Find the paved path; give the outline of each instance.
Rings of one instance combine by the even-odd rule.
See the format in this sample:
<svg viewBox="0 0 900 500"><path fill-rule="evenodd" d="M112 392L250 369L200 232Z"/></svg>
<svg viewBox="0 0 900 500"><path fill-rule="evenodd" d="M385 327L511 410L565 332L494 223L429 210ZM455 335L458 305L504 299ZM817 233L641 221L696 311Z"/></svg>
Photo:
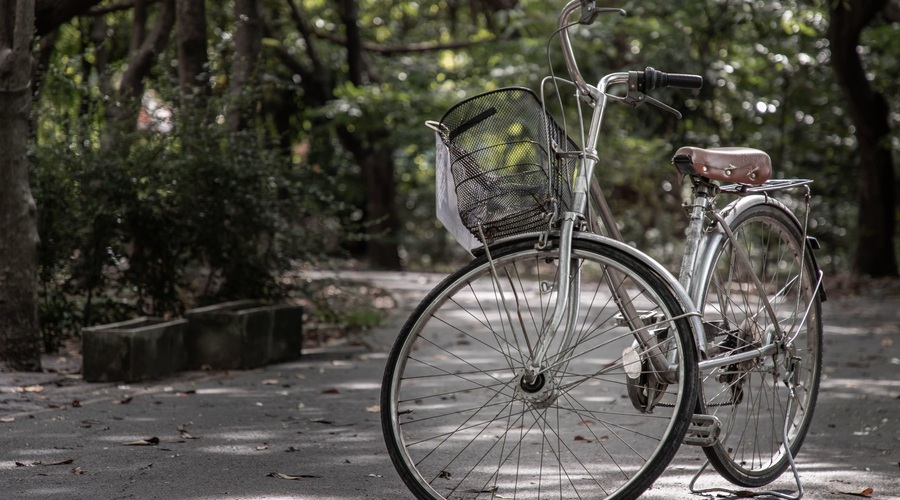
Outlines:
<svg viewBox="0 0 900 500"><path fill-rule="evenodd" d="M0 499L113 499L122 498L199 499L291 498L326 500L367 498L388 499L411 498L391 464L383 444L377 410L381 375L386 353L408 311L440 278L433 275L393 273L362 273L354 277L369 279L392 291L398 299L399 311L367 338L368 347L346 345L306 351L302 361L239 372L187 372L159 383L130 385L92 384L51 374L0 374ZM873 488L871 498L900 500L900 297L870 299L833 297L826 304L825 374L814 424L798 461L808 499L860 498L849 495ZM686 486L701 463L699 450L684 446L670 469L645 496L649 499L691 498ZM711 484L723 485L712 472L703 477ZM773 487L790 488L787 475Z"/></svg>

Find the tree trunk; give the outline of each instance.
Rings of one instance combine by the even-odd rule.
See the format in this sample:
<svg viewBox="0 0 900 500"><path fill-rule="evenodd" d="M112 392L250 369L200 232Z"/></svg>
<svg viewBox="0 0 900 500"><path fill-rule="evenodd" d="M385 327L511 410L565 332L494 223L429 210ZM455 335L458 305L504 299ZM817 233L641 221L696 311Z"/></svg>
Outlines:
<svg viewBox="0 0 900 500"><path fill-rule="evenodd" d="M385 269L401 269L399 253L399 218L395 207L396 199L393 153L390 142L390 133L382 121L373 116L370 121L353 132L344 129L338 132L342 143L353 155L361 170L366 198L364 208L367 238L367 258L373 267ZM342 22L345 26L349 81L356 86L366 85L375 78L367 72L362 44L362 37L358 21L358 0L341 0L339 9Z"/></svg>
<svg viewBox="0 0 900 500"><path fill-rule="evenodd" d="M345 25L346 33L346 44L348 68L348 78L353 85L358 86L365 84L364 78L362 40L361 31L358 22L358 7L357 0L340 0L340 6L339 10L342 23Z"/></svg>
<svg viewBox="0 0 900 500"><path fill-rule="evenodd" d="M887 4L887 0L832 1L828 35L831 47L832 62L838 82L847 101L849 113L854 123L860 159L858 194L859 205L858 236L854 272L875 277L898 275L898 269L894 245L896 214L895 176L890 141L889 106L884 97L873 88L866 76L862 61L857 50L861 32Z"/></svg>
<svg viewBox="0 0 900 500"><path fill-rule="evenodd" d="M40 335L37 312L37 254L38 236L36 224L36 209L29 185L27 149L31 95L31 46L34 29L34 0L0 0L0 12L5 13L0 19L0 236L0 332L0 362L15 370L40 370Z"/></svg>
<svg viewBox="0 0 900 500"><path fill-rule="evenodd" d="M205 3L199 0L176 0L178 44L178 72L183 101L195 97L205 97L209 92L209 86L206 74L208 67Z"/></svg>
<svg viewBox="0 0 900 500"><path fill-rule="evenodd" d="M130 101L138 101L144 93L143 79L149 74L157 55L163 51L167 44L171 30L175 22L175 10L173 0L164 1L155 24L148 36L132 37L131 58L126 69L122 74L118 93L120 98ZM133 27L136 31L145 32L144 20L140 20L140 16L135 15ZM138 110L133 110L135 118Z"/></svg>
<svg viewBox="0 0 900 500"><path fill-rule="evenodd" d="M144 2L135 3L135 14L132 25L133 33L130 50L130 58L127 66L121 77L116 95L117 105L107 107L107 127L101 139L101 146L104 151L110 151L116 147L126 151L131 142L122 139L135 130L140 113L144 91L144 79L150 73L157 55L164 50L175 22L175 6L173 0L163 2L152 30L147 35L145 23L147 19Z"/></svg>
<svg viewBox="0 0 900 500"><path fill-rule="evenodd" d="M398 248L399 220L394 206L396 201L396 182L394 178L394 164L391 151L388 147L372 152L359 162L363 172L366 189L368 224L367 232L369 236L368 245L368 258L373 267L385 269L401 269L401 264Z"/></svg>
<svg viewBox="0 0 900 500"><path fill-rule="evenodd" d="M236 21L235 40L235 49L229 85L230 101L229 121L228 125L231 132L237 132L243 130L252 115L252 105L255 100L248 101L247 83L253 80L258 63L262 37L262 29L259 0L235 0L234 12Z"/></svg>
<svg viewBox="0 0 900 500"><path fill-rule="evenodd" d="M69 0L65 1L53 0L36 0L31 4L35 5L35 16L36 32L37 36L42 37L54 31L61 25L73 18L83 14L95 6L101 3L102 0Z"/></svg>

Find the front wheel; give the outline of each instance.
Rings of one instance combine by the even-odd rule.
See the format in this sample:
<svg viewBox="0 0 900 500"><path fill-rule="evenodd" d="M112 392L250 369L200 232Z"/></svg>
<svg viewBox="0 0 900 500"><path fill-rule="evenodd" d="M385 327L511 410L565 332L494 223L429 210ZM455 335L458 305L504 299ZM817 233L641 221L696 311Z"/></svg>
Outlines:
<svg viewBox="0 0 900 500"><path fill-rule="evenodd" d="M799 451L811 421L818 393L822 358L821 296L816 292L817 270L811 252L795 219L783 210L771 205L755 205L738 215L729 225L736 243L724 239L713 258L702 307L704 324L709 342L708 353L712 358L720 358L776 343L783 345L777 355L734 363L701 373L701 397L698 411L717 416L723 424L718 444L704 449L711 464L726 479L742 487L761 487L777 479L789 465L788 450L792 457ZM735 253L734 243L744 248L774 310L777 321L786 338L777 339L773 320L764 305L764 299L746 267ZM784 446L785 425L790 446ZM792 391L795 399L789 402Z"/></svg>
<svg viewBox="0 0 900 500"><path fill-rule="evenodd" d="M524 370L555 301L559 251L536 249L533 240L492 248L493 264L483 255L447 278L424 299L405 324L387 361L381 397L383 431L392 462L411 491L420 499L505 499L636 498L660 475L678 449L690 420L696 396L696 351L682 305L671 292L664 277L627 252L599 242L574 239L572 269L579 287L572 300L577 303L569 318L575 332L568 348L554 344L543 365L549 368L530 380ZM653 321L653 331L677 365L673 380L635 388L636 380L659 380L640 349L634 348L634 336L613 299L607 277L615 270L632 305ZM641 390L652 408L638 408L628 393Z"/></svg>

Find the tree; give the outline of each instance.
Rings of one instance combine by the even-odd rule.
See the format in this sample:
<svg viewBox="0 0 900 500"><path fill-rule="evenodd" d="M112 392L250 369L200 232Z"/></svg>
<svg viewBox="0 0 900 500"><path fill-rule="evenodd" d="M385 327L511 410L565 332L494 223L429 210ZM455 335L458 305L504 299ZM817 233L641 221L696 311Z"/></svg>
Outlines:
<svg viewBox="0 0 900 500"><path fill-rule="evenodd" d="M367 252L370 263L377 268L399 269L401 265L397 242L400 229L396 206L396 191L395 168L393 156L394 146L389 139L390 132L382 123L380 127L339 128L338 133L343 145L353 154L361 170L366 199L365 212L368 222L367 232L370 238ZM340 0L338 9L341 21L345 26L348 73L349 84L355 87L361 87L370 83L378 77L366 70L361 35L358 0Z"/></svg>
<svg viewBox="0 0 900 500"><path fill-rule="evenodd" d="M208 68L205 2L194 0L176 0L178 51L178 72L183 104L186 98L201 97L209 93L208 78L205 77Z"/></svg>
<svg viewBox="0 0 900 500"><path fill-rule="evenodd" d="M38 236L36 222L36 207L29 184L29 162L27 156L31 94L31 51L34 28L34 0L0 0L0 72L0 235L0 301L0 362L5 362L12 370L40 370L40 356L37 308L37 254Z"/></svg>
<svg viewBox="0 0 900 500"><path fill-rule="evenodd" d="M898 275L898 269L894 245L896 210L895 176L890 141L890 110L886 98L874 89L866 74L866 70L858 50L861 33L888 4L887 0L831 1L828 37L831 43L832 61L836 76L846 99L848 109L854 123L860 159L858 189L858 235L854 268L857 273L877 277Z"/></svg>
<svg viewBox="0 0 900 500"><path fill-rule="evenodd" d="M35 14L36 34L42 37L48 35L54 31L60 26L75 17L83 14L93 7L100 3L103 0L71 0L62 2L55 0L35 0Z"/></svg>
<svg viewBox="0 0 900 500"><path fill-rule="evenodd" d="M235 34L235 44L231 75L229 83L229 92L231 97L229 115L229 128L231 132L238 132L244 130L250 117L250 108L245 101L247 88L256 74L259 61L259 53L262 41L262 26L259 0L235 0L234 15L236 25Z"/></svg>
<svg viewBox="0 0 900 500"><path fill-rule="evenodd" d="M151 70L156 56L163 51L168 41L171 30L175 22L175 0L164 1L153 29L148 34L146 30L147 16L147 0L137 0L135 4L131 38L129 50L130 60L122 74L116 94L119 105L107 107L108 127L104 136L102 148L107 151L115 145L127 149L128 142L122 140L122 135L133 132L138 120L141 107L141 101L145 88L145 79Z"/></svg>

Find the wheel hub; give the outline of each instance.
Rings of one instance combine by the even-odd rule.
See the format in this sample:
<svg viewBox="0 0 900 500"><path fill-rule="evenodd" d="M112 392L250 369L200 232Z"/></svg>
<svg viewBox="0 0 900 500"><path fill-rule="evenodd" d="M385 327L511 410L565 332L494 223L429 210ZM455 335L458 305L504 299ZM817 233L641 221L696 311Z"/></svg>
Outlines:
<svg viewBox="0 0 900 500"><path fill-rule="evenodd" d="M524 373L518 377L517 392L520 397L535 409L542 409L550 407L557 399L559 395L557 386L554 380L541 373L529 380Z"/></svg>

